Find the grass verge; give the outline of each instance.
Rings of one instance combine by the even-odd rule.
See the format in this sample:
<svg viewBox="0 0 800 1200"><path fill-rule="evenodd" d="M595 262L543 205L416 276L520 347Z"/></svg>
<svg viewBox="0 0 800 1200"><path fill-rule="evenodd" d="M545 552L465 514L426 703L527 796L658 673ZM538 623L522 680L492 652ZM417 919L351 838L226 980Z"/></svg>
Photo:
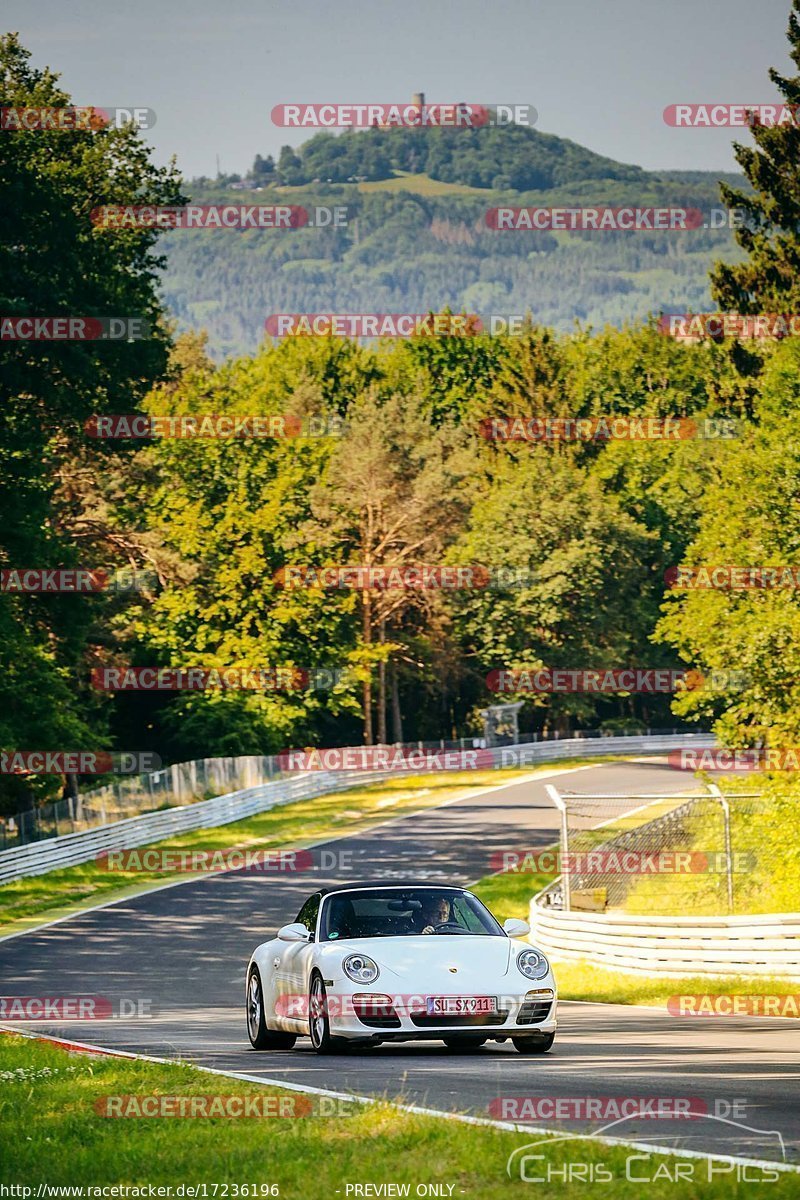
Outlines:
<svg viewBox="0 0 800 1200"><path fill-rule="evenodd" d="M4 1128L3 1181L35 1190L38 1184L84 1188L123 1185L143 1189L126 1195L148 1196L148 1185L172 1188L172 1196L187 1195L187 1187L205 1185L195 1196L259 1198L277 1194L285 1200L328 1200L337 1195L356 1195L347 1184L395 1184L387 1194L415 1196L420 1185L438 1184L442 1189L436 1195L488 1200L497 1196L529 1194L518 1178L505 1173L509 1154L540 1137L405 1113L382 1101L369 1106L336 1104L336 1114L237 1119L232 1117L126 1117L114 1120L97 1114L105 1096L144 1097L268 1096L318 1105L318 1099L205 1073L183 1064L163 1064L71 1054L50 1044L14 1036L0 1036L0 1115ZM590 1192L601 1200L640 1197L643 1184L626 1180L626 1160L636 1152L635 1175L651 1179L647 1191L650 1200L676 1196L674 1174L679 1165L685 1172L680 1194L717 1198L751 1195L754 1168L749 1168L750 1183L739 1182L727 1166L700 1160L681 1160L578 1139L537 1145L531 1152L543 1157L527 1167L536 1175L559 1171L546 1193L570 1199L587 1194L585 1182L564 1182L565 1167L574 1163L600 1177ZM797 1175L775 1173L771 1197L797 1195Z"/></svg>
<svg viewBox="0 0 800 1200"><path fill-rule="evenodd" d="M291 803L227 825L203 829L151 844L164 851L208 851L232 849L299 849L319 841L360 831L384 820L440 805L483 787L500 786L537 773L608 761L596 759L581 761L562 760L533 768L452 772L388 779L376 784ZM131 871L111 870L96 861L8 883L0 887L0 931L5 934L20 931L37 919L50 919L102 901L137 893L159 882L173 881L183 877L170 871ZM140 847L141 854L151 847Z"/></svg>

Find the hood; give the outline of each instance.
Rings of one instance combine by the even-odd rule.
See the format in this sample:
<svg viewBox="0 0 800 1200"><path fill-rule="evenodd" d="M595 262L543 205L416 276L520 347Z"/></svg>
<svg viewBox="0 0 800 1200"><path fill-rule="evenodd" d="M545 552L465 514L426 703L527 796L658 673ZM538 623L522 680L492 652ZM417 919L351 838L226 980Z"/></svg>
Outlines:
<svg viewBox="0 0 800 1200"><path fill-rule="evenodd" d="M493 980L507 975L514 945L508 937L494 936L435 935L407 935L401 937L349 939L346 944L326 943L326 951L335 949L341 957L357 952L366 954L378 964L383 979L401 981L412 987L448 985L449 990L468 984L472 987L486 987Z"/></svg>

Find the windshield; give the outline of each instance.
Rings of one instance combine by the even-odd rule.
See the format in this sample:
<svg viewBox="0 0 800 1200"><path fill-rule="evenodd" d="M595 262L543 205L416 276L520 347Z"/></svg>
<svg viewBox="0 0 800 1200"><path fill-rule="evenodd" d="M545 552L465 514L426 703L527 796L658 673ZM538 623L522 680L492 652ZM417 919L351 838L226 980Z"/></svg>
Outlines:
<svg viewBox="0 0 800 1200"><path fill-rule="evenodd" d="M395 889L385 888L336 893L326 898L323 904L320 941L330 941L351 938L389 937L429 934L488 936L506 936L500 925L476 897L465 891L428 888Z"/></svg>

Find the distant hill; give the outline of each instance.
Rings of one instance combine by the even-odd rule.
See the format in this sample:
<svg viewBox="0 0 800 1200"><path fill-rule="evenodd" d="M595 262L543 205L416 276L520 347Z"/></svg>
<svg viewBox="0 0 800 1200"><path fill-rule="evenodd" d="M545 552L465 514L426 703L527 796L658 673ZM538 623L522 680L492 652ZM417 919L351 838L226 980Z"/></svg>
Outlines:
<svg viewBox="0 0 800 1200"><path fill-rule="evenodd" d="M192 181L186 189L196 203L276 203L284 199L302 205L347 205L349 222L345 228L230 231L175 231L163 239L168 261L163 287L165 299L182 326L207 327L215 355L251 352L262 338L265 317L278 312L421 312L445 307L476 312L531 312L538 321L564 330L579 322L596 326L644 319L650 311L708 308L707 269L717 257L736 258L738 253L728 228L702 228L681 233L498 233L486 227L486 209L496 205L686 205L708 210L719 207L718 176L698 171L653 173L603 157L568 140L524 127L475 129L392 129L316 135L295 151L285 146L276 165L259 157L247 177ZM738 175L723 176L740 186Z"/></svg>
<svg viewBox="0 0 800 1200"><path fill-rule="evenodd" d="M295 151L285 146L272 173L261 158L254 165L259 181L293 185L371 181L390 178L395 170L425 175L434 180L490 189L541 190L588 179L639 180L646 175L641 168L615 162L566 139L523 126L489 127L477 128L402 128L347 131L336 136L322 131Z"/></svg>

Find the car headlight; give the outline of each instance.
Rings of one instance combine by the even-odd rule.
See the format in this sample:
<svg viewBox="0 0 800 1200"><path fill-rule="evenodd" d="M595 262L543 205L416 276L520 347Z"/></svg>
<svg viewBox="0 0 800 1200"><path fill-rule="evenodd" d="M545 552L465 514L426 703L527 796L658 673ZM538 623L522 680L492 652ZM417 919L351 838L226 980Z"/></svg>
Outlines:
<svg viewBox="0 0 800 1200"><path fill-rule="evenodd" d="M517 957L517 967L523 975L530 979L543 979L549 971L549 961L537 949L523 950Z"/></svg>
<svg viewBox="0 0 800 1200"><path fill-rule="evenodd" d="M370 957L363 954L352 954L345 958L342 965L345 974L354 982L365 984L375 981L379 975L379 969L376 963Z"/></svg>

